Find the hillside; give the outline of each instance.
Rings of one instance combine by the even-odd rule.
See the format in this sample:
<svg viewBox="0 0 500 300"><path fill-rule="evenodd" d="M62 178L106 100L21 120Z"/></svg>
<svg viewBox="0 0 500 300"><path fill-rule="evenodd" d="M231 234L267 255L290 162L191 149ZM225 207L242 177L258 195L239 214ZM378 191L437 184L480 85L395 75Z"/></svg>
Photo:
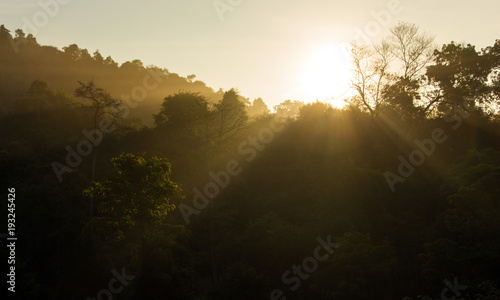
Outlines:
<svg viewBox="0 0 500 300"><path fill-rule="evenodd" d="M205 84L135 60L118 66L114 61L71 44L62 50L38 44L33 36L18 31L13 39L5 27L0 28L0 129L0 172L8 210L7 233L0 238L16 236L15 251L3 246L0 251L3 270L12 270L7 283L20 299L184 299L196 300L277 299L407 300L412 299L500 299L500 114L500 40L480 51L471 45L450 43L428 52L428 60L410 59L400 73L387 74L379 53L365 45L353 49L358 74L353 80L357 92L342 109L323 102L284 101L271 113L260 97L251 103L235 89L215 92ZM401 22L399 29L416 28Z"/></svg>

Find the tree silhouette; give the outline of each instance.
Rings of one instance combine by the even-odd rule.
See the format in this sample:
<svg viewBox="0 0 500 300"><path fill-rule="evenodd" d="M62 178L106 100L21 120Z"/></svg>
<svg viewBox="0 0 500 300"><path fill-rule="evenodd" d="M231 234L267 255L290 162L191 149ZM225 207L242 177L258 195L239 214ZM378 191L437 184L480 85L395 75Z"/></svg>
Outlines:
<svg viewBox="0 0 500 300"><path fill-rule="evenodd" d="M357 91L356 99L362 107L374 117L387 108L392 107L402 118L411 119L420 115L420 109L416 107L421 99L419 94L422 72L434 57L433 52L435 48L433 44L434 38L426 33L419 33L418 26L405 22L400 22L390 30L390 34L380 42L372 45L361 44L354 42L352 46L352 55L354 67L354 78L351 86Z"/></svg>
<svg viewBox="0 0 500 300"><path fill-rule="evenodd" d="M217 116L218 128L217 132L216 143L219 144L232 137L244 128L248 119L245 104L239 99L239 95L237 91L232 89L225 93L221 101L215 105L215 109Z"/></svg>
<svg viewBox="0 0 500 300"><path fill-rule="evenodd" d="M289 100L287 100L273 107L278 118L287 119L296 119L299 115L301 107L304 106L304 103L300 101L294 100L296 101Z"/></svg>
<svg viewBox="0 0 500 300"><path fill-rule="evenodd" d="M181 188L169 178L172 172L170 163L164 158L153 157L148 160L139 155L137 156L130 153L123 153L111 160L117 175L101 182L92 182L91 186L84 190L84 195L91 199L95 199L97 203L98 215L91 222L101 225L111 231L104 234L111 236L111 240L125 238L137 239L141 244L142 256L145 260L148 243L158 235L165 224L167 214L175 209L175 205L169 203L173 197L181 197Z"/></svg>
<svg viewBox="0 0 500 300"><path fill-rule="evenodd" d="M114 122L120 117L120 110L121 100L113 99L110 94L103 89L96 86L93 79L86 84L80 81L79 82L80 86L75 91L75 96L91 101L89 107L93 113L93 134L95 140L102 140L103 136L103 133L99 133L98 125L101 121ZM100 141L95 147L93 152L91 180L95 181L95 173L97 152ZM92 218L93 210L93 201L91 197L90 204L90 215ZM105 116L110 116L105 120L104 121Z"/></svg>
<svg viewBox="0 0 500 300"><path fill-rule="evenodd" d="M352 87L357 92L356 96L364 109L368 111L373 118L377 116L387 105L387 101L383 97L383 90L390 80L389 66L394 57L390 45L385 41L372 47L354 42L352 45L352 56L354 67L354 75L352 83Z"/></svg>
<svg viewBox="0 0 500 300"><path fill-rule="evenodd" d="M428 104L428 109L435 107L441 112L445 112L456 107L462 109L481 108L485 110L494 109L498 102L498 98L494 94L494 89L489 82L490 76L495 74L495 68L499 65L498 60L498 56L487 50L480 52L476 51L475 47L469 44L465 45L452 43L443 46L441 50L436 50L435 65L430 66L427 70L427 76L430 83L434 88L435 99Z"/></svg>
<svg viewBox="0 0 500 300"><path fill-rule="evenodd" d="M248 113L249 117L255 118L255 117L268 115L270 113L269 109L265 103L262 99L263 98L258 98L253 101L251 106L248 106Z"/></svg>
<svg viewBox="0 0 500 300"><path fill-rule="evenodd" d="M387 37L386 41L391 46L391 51L395 57L402 65L402 72L399 76L407 80L412 80L433 60L435 46L433 45L434 39L433 37L426 33L419 33L419 28L417 25L399 21L397 25L390 30L391 34Z"/></svg>

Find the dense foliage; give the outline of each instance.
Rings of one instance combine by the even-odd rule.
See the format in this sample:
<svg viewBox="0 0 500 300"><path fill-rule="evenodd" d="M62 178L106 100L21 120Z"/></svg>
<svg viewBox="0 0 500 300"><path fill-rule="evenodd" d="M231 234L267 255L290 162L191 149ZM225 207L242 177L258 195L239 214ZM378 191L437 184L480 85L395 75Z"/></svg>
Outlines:
<svg viewBox="0 0 500 300"><path fill-rule="evenodd" d="M411 64L405 74L390 74L374 103L368 94L354 97L344 109L335 109L322 102L309 104L288 100L275 107L275 113L270 113L261 98L251 103L235 90L214 92L203 83L136 61L117 65L113 60L72 45L61 50L38 44L33 36L17 31L14 38L3 25L0 29L0 129L0 166L3 190L14 186L17 192L16 209L19 240L16 259L17 294L24 299L104 299L109 292L114 299L286 299L416 299L420 296L451 299L499 299L500 293L500 121L497 113L500 100L500 41L478 52L474 46L450 43L435 51L421 73ZM154 82L153 70L162 77L158 86L148 91L147 100L126 104L127 97L114 102L111 95L128 94L148 76L148 86ZM112 117L95 117L99 104L91 101L95 92L117 106ZM121 272L121 282L109 283ZM0 255L6 257L6 248L1 246Z"/></svg>

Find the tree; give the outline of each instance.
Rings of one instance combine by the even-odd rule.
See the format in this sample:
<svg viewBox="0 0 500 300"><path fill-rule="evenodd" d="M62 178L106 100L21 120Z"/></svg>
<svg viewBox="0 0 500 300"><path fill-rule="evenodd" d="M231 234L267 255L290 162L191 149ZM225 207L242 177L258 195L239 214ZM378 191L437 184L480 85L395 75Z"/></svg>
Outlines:
<svg viewBox="0 0 500 300"><path fill-rule="evenodd" d="M3 44L7 44L12 37L9 30L2 24L1 26L0 24L0 43Z"/></svg>
<svg viewBox="0 0 500 300"><path fill-rule="evenodd" d="M377 116L387 105L387 101L382 97L383 88L390 82L389 65L394 58L390 44L383 42L372 47L354 42L352 43L352 56L354 67L354 74L352 83L352 87L357 93L356 98L361 104L363 108L369 112L372 118Z"/></svg>
<svg viewBox="0 0 500 300"><path fill-rule="evenodd" d="M50 89L45 81L38 80L34 80L25 94L21 96L14 102L13 106L16 113L35 113L38 115L51 114L58 110L67 112L64 115L50 116L51 121L61 120L70 114L72 108L76 107L74 99L62 91L60 91Z"/></svg>
<svg viewBox="0 0 500 300"><path fill-rule="evenodd" d="M384 88L384 93L383 97L396 109L402 119L408 119L412 120L422 116L422 108L418 107L419 102L421 102L420 89L422 81L421 76L423 71L426 67L434 58L434 38L426 33L419 33L419 26L405 22L399 22L396 26L391 29L391 34L386 38L386 42L390 45L391 50L396 62L400 65L400 71L394 74L392 82Z"/></svg>
<svg viewBox="0 0 500 300"><path fill-rule="evenodd" d="M395 27L391 28L389 35L379 43L370 46L354 42L352 48L352 55L354 67L354 78L351 86L357 91L356 99L361 105L373 117L377 116L381 111L391 106L399 113L402 118L412 118L419 115L416 102L420 100L420 93L421 73L432 60L434 48L433 42L434 38L426 33L419 33L419 29L416 25L400 21Z"/></svg>
<svg viewBox="0 0 500 300"><path fill-rule="evenodd" d="M161 106L161 111L153 116L157 127L169 128L186 133L190 136L195 136L201 138L206 145L212 145L216 130L215 125L215 112L204 96L202 96L197 93L185 92L181 92L165 98Z"/></svg>
<svg viewBox="0 0 500 300"><path fill-rule="evenodd" d="M200 126L203 119L208 109L208 103L205 98L197 93L185 92L181 92L165 98L161 106L161 110L158 114L154 114L155 126L172 126L181 129L191 129L195 134L197 130L196 128Z"/></svg>
<svg viewBox="0 0 500 300"><path fill-rule="evenodd" d="M115 62L111 57L112 56L108 56L104 61L104 64L111 67L116 68L118 68L118 63Z"/></svg>
<svg viewBox="0 0 500 300"><path fill-rule="evenodd" d="M390 47L392 53L402 66L402 73L398 75L402 78L410 81L416 78L421 71L431 62L434 56L434 38L426 33L419 34L419 28L417 25L399 21L397 25L390 30L391 33L386 40Z"/></svg>
<svg viewBox="0 0 500 300"><path fill-rule="evenodd" d="M256 117L266 115L270 113L269 109L266 104L262 99L263 98L258 98L253 101L252 105L248 106L248 109L247 109L249 117Z"/></svg>
<svg viewBox="0 0 500 300"><path fill-rule="evenodd" d="M492 87L491 91L494 96L498 99L500 96L500 72L498 72L500 69L500 40L496 40L494 45L487 47L483 50L483 54L488 56L492 65L492 74L490 74L492 82Z"/></svg>
<svg viewBox="0 0 500 300"><path fill-rule="evenodd" d="M417 106L417 102L421 101L422 97L420 91L420 80L413 80L401 77L394 80L391 84L385 86L382 93L382 97L386 100L390 107L400 119L405 120L414 121L424 116L425 109L420 106Z"/></svg>
<svg viewBox="0 0 500 300"><path fill-rule="evenodd" d="M81 49L75 44L71 44L71 45L64 47L63 48L64 52L70 59L75 61L79 59L81 55Z"/></svg>
<svg viewBox="0 0 500 300"><path fill-rule="evenodd" d="M387 240L375 242L369 233L363 233L354 231L345 233L336 239L340 246L335 251L328 259L325 267L318 270L318 283L314 286L318 293L337 299L382 299L389 293L393 293L397 286L394 281L394 278L398 278L400 271L396 254L396 250Z"/></svg>
<svg viewBox="0 0 500 300"><path fill-rule="evenodd" d="M102 122L110 123L115 121L120 118L120 110L121 100L113 99L110 94L103 89L96 86L93 79L86 84L81 81L77 82L81 85L75 91L75 96L91 101L89 108L93 111L93 135L95 140L103 139L102 132L99 138L98 124ZM91 181L95 180L95 170L98 145L97 143L93 152L92 170ZM93 210L93 202L91 198L90 205L90 216L92 216ZM110 117L105 118L106 114Z"/></svg>
<svg viewBox="0 0 500 300"><path fill-rule="evenodd" d="M52 93L48 88L47 82L36 80L31 83L26 95L18 100L16 104L16 111L29 111L41 113L51 106L48 100Z"/></svg>
<svg viewBox="0 0 500 300"><path fill-rule="evenodd" d="M217 121L217 127L218 127L216 139L216 144L220 144L226 140L232 137L245 127L248 117L245 105L242 101L240 101L238 92L234 89L231 89L225 93L221 101L215 105L215 111L218 116Z"/></svg>
<svg viewBox="0 0 500 300"><path fill-rule="evenodd" d="M298 117L300 112L301 107L304 106L304 103L296 100L295 101L289 100L287 100L273 107L278 118L287 119L294 119Z"/></svg>
<svg viewBox="0 0 500 300"><path fill-rule="evenodd" d="M17 52L17 48L14 43L11 35L9 30L2 24L1 26L0 24L0 54L2 54L0 57L3 58L9 56L14 52Z"/></svg>
<svg viewBox="0 0 500 300"><path fill-rule="evenodd" d="M240 97L234 89L225 92L222 100L212 106L203 95L202 96L197 93L183 92L172 95L165 98L160 112L154 116L156 126L161 126L175 128L180 130L184 130L195 136L201 137L208 146L219 145L236 134L245 127L248 117L245 104L240 99Z"/></svg>
<svg viewBox="0 0 500 300"><path fill-rule="evenodd" d="M26 37L26 35L22 29L18 29L15 31L16 35L15 38L25 39Z"/></svg>
<svg viewBox="0 0 500 300"><path fill-rule="evenodd" d="M240 96L235 89L231 89L225 92L221 101L215 104L214 109L215 123L215 135L212 140L215 145L220 145L235 135L240 131L245 128L248 118L245 103L240 100ZM213 214L210 214L210 232L211 254L213 281L215 284L217 281L217 266L215 258L216 257L215 248L215 232ZM210 205L213 209L213 199L210 199Z"/></svg>
<svg viewBox="0 0 500 300"><path fill-rule="evenodd" d="M101 64L103 64L104 60L104 59L100 53L99 50L96 50L93 54L93 59L94 59L96 63Z"/></svg>
<svg viewBox="0 0 500 300"><path fill-rule="evenodd" d="M498 55L491 51L495 48L488 48L481 52L477 51L473 45L456 44L453 42L443 46L441 50L436 50L435 64L428 67L426 75L431 89L430 93L433 97L429 102L426 108L429 111L436 109L440 112L445 112L456 107L463 109L481 108L486 111L498 105L498 97L495 96L494 89L489 82L494 75L494 71L498 66Z"/></svg>
<svg viewBox="0 0 500 300"><path fill-rule="evenodd" d="M153 157L148 160L141 156L137 156L130 153L123 153L111 160L116 173L116 175L102 182L92 182L90 187L84 190L84 195L91 199L95 199L97 203L98 214L91 222L109 230L106 234L110 240L118 240L126 238L137 239L141 245L143 259L145 258L148 242L160 233L169 212L173 211L176 207L169 201L174 197L180 197L181 189L176 183L170 180L171 164L164 158Z"/></svg>
<svg viewBox="0 0 500 300"><path fill-rule="evenodd" d="M298 119L300 120L304 120L308 119L311 120L315 120L317 121L318 119L326 117L333 109L331 105L327 103L316 101L316 102L305 105L300 109L300 113Z"/></svg>
<svg viewBox="0 0 500 300"><path fill-rule="evenodd" d="M144 66L142 61L138 59L134 59L136 60L128 61L124 62L120 67L120 69L124 70L126 72L130 72L130 73L139 71L144 70Z"/></svg>
<svg viewBox="0 0 500 300"><path fill-rule="evenodd" d="M28 94L41 94L39 95L46 93L48 90L48 86L46 82L38 80L36 80L32 82L28 91Z"/></svg>

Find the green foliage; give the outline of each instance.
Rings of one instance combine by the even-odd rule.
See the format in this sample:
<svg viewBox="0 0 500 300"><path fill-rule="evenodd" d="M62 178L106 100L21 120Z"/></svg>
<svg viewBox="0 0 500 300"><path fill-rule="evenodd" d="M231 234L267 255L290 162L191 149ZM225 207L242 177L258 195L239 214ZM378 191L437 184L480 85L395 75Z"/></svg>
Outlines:
<svg viewBox="0 0 500 300"><path fill-rule="evenodd" d="M210 117L209 104L206 98L196 93L183 92L172 95L165 98L160 112L154 116L156 126L163 126L167 125L176 128L177 130L188 129L193 131L191 132L196 134L196 129L202 126L204 120Z"/></svg>
<svg viewBox="0 0 500 300"><path fill-rule="evenodd" d="M113 235L118 238L123 237L124 233L134 227L138 227L141 239L149 236L164 223L168 213L175 209L175 205L170 203L171 197L180 197L180 187L170 180L171 167L167 160L155 157L148 161L142 157L128 153L124 153L112 160L113 166L118 174L103 182L93 182L91 186L84 191L85 196L92 197L97 201L100 218L104 218L106 227L113 227L115 232Z"/></svg>
<svg viewBox="0 0 500 300"><path fill-rule="evenodd" d="M17 30L15 34L3 26L0 35L0 78L0 112L10 111L13 107L14 101L34 80L41 80L46 82L50 85L57 84L57 88L62 90L66 93L72 93L78 81L86 82L93 80L114 97L120 96L122 100L127 99L130 110L130 115L125 121L129 124L136 123L149 126L154 125L152 115L159 112L161 101L165 96L181 91L190 91L199 93L212 102L219 98L215 91L200 80L194 81L178 75L165 69L152 66L146 66L138 59L125 62L120 65L110 56L104 57L97 49L92 56L89 51L74 44L58 49L52 46L40 45L31 33L26 35L21 30ZM146 89L147 94L143 95L142 91L137 91L142 87Z"/></svg>
<svg viewBox="0 0 500 300"><path fill-rule="evenodd" d="M283 289L288 299L401 299L406 296L429 295L433 299L439 298L445 279L469 286L460 297L464 299L497 299L499 294L500 204L500 134L498 117L500 41L478 52L472 45L447 44L435 52L433 66L423 67L426 57L414 51L415 63L399 55L404 71L387 75L375 119L359 95L344 110L319 102L308 104L288 100L274 107L276 113L270 114L260 98L251 104L234 89L215 93L192 75L185 78L135 60L119 65L110 58L70 45L63 50L39 45L34 37L17 30L14 41L21 41L17 56L12 51L9 30L0 26L1 104L0 169L8 185L19 189L18 214L19 236L30 243L19 243L17 256L21 297L47 299L92 297L109 284L111 270L124 268L136 277L117 297L131 299L266 299L274 289ZM52 160L63 161L67 144L75 149L84 137L81 130L94 128L97 115L118 104L111 95L127 94L154 70L162 81L137 107L128 106L130 111L137 110L137 124L146 124L154 112L156 127L125 126L106 135L99 147L98 171L95 182L88 177L92 162L84 158L60 185L50 167ZM187 227L176 207L183 198L180 187L189 192L220 182L216 175L235 159L243 170L201 211ZM383 176L385 170L397 171L400 156L407 157L417 148L415 141L428 139L435 128L442 128L447 137L392 193ZM313 255L319 237L329 236L340 246L293 291L282 280L283 273ZM404 37L401 41L419 49L409 33L415 32L415 27L402 24L394 34ZM102 88L90 81L77 86L76 96L66 92L75 90L75 81L95 76ZM88 219L88 198L96 200L97 213ZM96 110L86 109L77 95L94 102ZM250 162L241 152L242 141L246 151L256 151ZM274 123L272 138L265 135ZM387 50L386 55L397 57L398 53ZM461 114L456 108L472 108ZM151 153L150 158L132 153ZM161 104L147 99L165 99Z"/></svg>
<svg viewBox="0 0 500 300"><path fill-rule="evenodd" d="M369 234L364 234L357 232L348 232L336 240L340 245L329 259L326 265L318 270L318 280L312 284L323 297L332 297L338 299L361 299L374 298L378 299L382 298L389 293L393 293L397 283L397 276L400 271L397 260L395 255L396 251L387 241L383 241L376 243L372 241Z"/></svg>
<svg viewBox="0 0 500 300"><path fill-rule="evenodd" d="M488 81L491 75L498 66L498 53L483 50L482 53L477 51L473 45L466 45L452 43L443 46L441 50L436 50L435 55L435 65L430 66L427 70L427 76L430 82L438 85L441 92L442 101L440 99L438 107L441 112L446 111L452 105L457 105L463 108L468 107L481 107L483 110L488 111L498 104L498 100L491 96L492 89L489 88Z"/></svg>
<svg viewBox="0 0 500 300"><path fill-rule="evenodd" d="M206 98L195 93L180 93L166 97L162 105L162 109L159 114L154 115L156 126L184 131L188 134L200 137L204 141L206 145L219 145L235 135L243 129L248 121L248 117L245 106L236 90L232 89L224 93L223 98L218 102L212 105L206 100Z"/></svg>

